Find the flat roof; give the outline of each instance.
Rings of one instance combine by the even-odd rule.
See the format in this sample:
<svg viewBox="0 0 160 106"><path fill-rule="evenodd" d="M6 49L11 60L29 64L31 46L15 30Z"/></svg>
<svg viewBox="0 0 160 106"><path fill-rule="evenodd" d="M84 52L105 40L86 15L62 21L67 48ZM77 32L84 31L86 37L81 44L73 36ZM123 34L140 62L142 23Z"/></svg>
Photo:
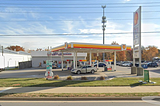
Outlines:
<svg viewBox="0 0 160 106"><path fill-rule="evenodd" d="M47 55L48 51L31 51L31 56L34 57L39 57L44 56L42 57L47 57ZM71 52L64 53L66 52L63 53L64 57L71 57L69 56L73 57L75 55ZM60 52L55 52L57 53L52 53L52 57L61 57L62 53ZM87 53L77 53L77 56L80 57L86 57L87 55Z"/></svg>
<svg viewBox="0 0 160 106"><path fill-rule="evenodd" d="M118 45L112 45L104 44L88 43L83 43L71 42L69 43L65 42L65 44L61 45L51 49L52 52L82 52L87 53L91 51L93 53L109 52L117 51L130 50L131 50L131 46L127 46L126 44Z"/></svg>

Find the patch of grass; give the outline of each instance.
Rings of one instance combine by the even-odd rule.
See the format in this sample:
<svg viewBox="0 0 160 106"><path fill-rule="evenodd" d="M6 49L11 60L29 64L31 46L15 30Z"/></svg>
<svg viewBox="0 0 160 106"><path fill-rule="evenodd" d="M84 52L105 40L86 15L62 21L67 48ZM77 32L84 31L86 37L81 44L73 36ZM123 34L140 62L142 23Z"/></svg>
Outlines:
<svg viewBox="0 0 160 106"><path fill-rule="evenodd" d="M157 82L154 84L150 84L152 83L145 84L139 83L139 80L143 80L143 78L115 78L111 80L102 80L92 81L88 81L84 80L86 81L78 80L80 81L68 80L46 80L43 78L9 78L5 79L0 79L0 87L65 87L63 86L68 87L94 87L111 86L160 86L160 78L151 78L151 81ZM70 80L73 77L69 77Z"/></svg>
<svg viewBox="0 0 160 106"><path fill-rule="evenodd" d="M19 70L19 68L11 68L9 69L4 69L7 70Z"/></svg>
<svg viewBox="0 0 160 106"><path fill-rule="evenodd" d="M19 94L15 93L16 94L12 93L0 93L0 97L136 97L151 96L160 96L160 92L157 93L157 92L153 93L17 93Z"/></svg>

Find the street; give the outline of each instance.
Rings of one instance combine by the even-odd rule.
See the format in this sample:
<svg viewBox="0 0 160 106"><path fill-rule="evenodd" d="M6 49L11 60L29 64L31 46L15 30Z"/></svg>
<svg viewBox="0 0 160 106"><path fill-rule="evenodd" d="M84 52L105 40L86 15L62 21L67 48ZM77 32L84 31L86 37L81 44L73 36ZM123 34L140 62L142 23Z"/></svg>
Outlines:
<svg viewBox="0 0 160 106"><path fill-rule="evenodd" d="M0 101L0 105L3 106L154 106L154 104L148 103L141 100L135 100L137 101L131 100L111 100L109 101Z"/></svg>

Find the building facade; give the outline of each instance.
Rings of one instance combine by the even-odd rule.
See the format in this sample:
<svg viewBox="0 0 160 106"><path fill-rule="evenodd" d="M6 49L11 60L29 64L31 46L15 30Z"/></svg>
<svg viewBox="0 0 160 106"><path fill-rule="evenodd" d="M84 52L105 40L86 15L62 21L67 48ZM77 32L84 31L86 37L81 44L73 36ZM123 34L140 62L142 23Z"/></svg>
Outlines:
<svg viewBox="0 0 160 106"><path fill-rule="evenodd" d="M19 66L19 62L31 61L31 55L28 53L21 51L18 52L6 49L1 50L3 49L0 47L0 69L8 68L12 68L17 67Z"/></svg>
<svg viewBox="0 0 160 106"><path fill-rule="evenodd" d="M32 67L39 67L39 66L41 62L41 67L46 67L46 62L45 64L46 60L49 60L49 56L48 58L47 53L49 51L33 51L31 52L32 60ZM52 52L52 54L51 58L53 62L61 63L61 57L62 53L60 52ZM71 60L73 60L73 53L63 53L64 57L64 61ZM87 55L87 53L78 53L77 56L77 60L82 60L86 59Z"/></svg>

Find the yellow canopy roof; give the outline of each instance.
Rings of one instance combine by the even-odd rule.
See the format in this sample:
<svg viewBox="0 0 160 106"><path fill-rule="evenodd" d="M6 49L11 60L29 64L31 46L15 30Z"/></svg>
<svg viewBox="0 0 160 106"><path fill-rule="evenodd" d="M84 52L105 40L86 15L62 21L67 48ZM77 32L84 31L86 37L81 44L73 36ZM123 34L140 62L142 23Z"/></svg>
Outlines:
<svg viewBox="0 0 160 106"><path fill-rule="evenodd" d="M83 52L87 53L89 52L96 53L105 52L120 51L127 50L131 50L131 46L126 46L126 44L118 45L113 45L101 44L85 43L78 43L74 42L68 43L66 41L66 43L62 45L51 49L52 52Z"/></svg>

